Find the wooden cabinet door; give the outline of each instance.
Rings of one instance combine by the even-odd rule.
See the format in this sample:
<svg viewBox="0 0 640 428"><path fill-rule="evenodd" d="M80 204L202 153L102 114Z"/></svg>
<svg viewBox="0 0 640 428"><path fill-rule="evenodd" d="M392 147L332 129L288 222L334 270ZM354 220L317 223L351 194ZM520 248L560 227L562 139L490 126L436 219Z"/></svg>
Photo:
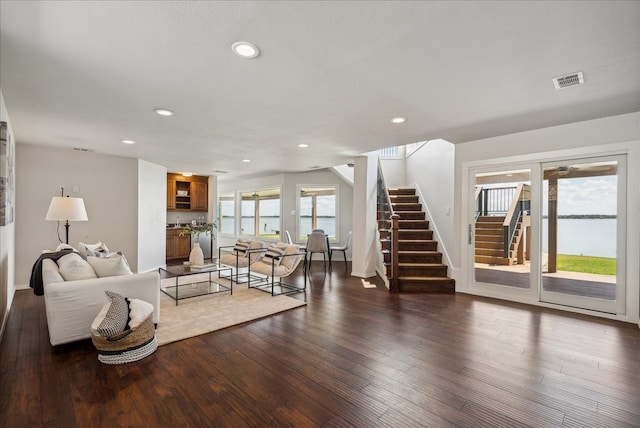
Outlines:
<svg viewBox="0 0 640 428"><path fill-rule="evenodd" d="M168 260L174 258L175 258L175 244L176 242L175 237L172 233L170 236L169 232L166 237L166 259Z"/></svg>
<svg viewBox="0 0 640 428"><path fill-rule="evenodd" d="M167 198L166 202L167 208L168 210L172 210L176 209L176 181L174 180L167 180Z"/></svg>
<svg viewBox="0 0 640 428"><path fill-rule="evenodd" d="M176 247L175 258L189 258L190 253L191 249L191 240L189 235L183 236L178 236L174 239L176 239Z"/></svg>
<svg viewBox="0 0 640 428"><path fill-rule="evenodd" d="M208 211L208 183L200 182L191 182L191 211Z"/></svg>

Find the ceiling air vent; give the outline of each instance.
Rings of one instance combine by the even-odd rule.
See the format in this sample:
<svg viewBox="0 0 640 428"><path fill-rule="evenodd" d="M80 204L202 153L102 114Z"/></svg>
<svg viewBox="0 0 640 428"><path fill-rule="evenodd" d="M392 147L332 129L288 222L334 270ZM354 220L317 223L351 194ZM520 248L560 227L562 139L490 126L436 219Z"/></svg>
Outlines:
<svg viewBox="0 0 640 428"><path fill-rule="evenodd" d="M71 148L75 151L88 152L93 152L96 150L91 149L75 147Z"/></svg>
<svg viewBox="0 0 640 428"><path fill-rule="evenodd" d="M557 77L552 79L556 90L565 88L571 86L582 84L584 83L583 72L576 72Z"/></svg>

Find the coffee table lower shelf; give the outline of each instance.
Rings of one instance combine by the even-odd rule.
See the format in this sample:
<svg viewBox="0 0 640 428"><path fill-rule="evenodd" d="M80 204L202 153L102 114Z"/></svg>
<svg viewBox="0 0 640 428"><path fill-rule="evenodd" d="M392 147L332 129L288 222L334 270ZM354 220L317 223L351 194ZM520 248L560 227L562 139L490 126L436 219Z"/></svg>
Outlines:
<svg viewBox="0 0 640 428"><path fill-rule="evenodd" d="M176 307L180 300L195 297L226 292L233 294L233 283L230 281L228 285L217 282L212 278L212 274L217 273L219 279L222 271L228 271L231 276L232 268L225 266L215 266L205 270L197 271L186 270L181 266L169 266L164 268L159 268L160 280L161 278L160 290L175 301ZM166 281L169 279L175 279L175 285L163 285L162 280Z"/></svg>

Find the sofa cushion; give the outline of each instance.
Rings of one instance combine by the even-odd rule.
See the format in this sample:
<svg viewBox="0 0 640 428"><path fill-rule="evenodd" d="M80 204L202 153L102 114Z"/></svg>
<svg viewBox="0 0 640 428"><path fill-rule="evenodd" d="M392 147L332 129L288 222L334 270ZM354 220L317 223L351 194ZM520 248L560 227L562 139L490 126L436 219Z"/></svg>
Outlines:
<svg viewBox="0 0 640 428"><path fill-rule="evenodd" d="M126 299L121 295L106 289L105 293L110 301L102 309L92 324L92 330L98 335L104 337L113 337L123 332L127 329L129 320L129 305Z"/></svg>
<svg viewBox="0 0 640 428"><path fill-rule="evenodd" d="M98 277L116 276L125 275L131 275L132 273L124 256L117 253L111 253L108 257L88 256L87 259L88 262L94 270Z"/></svg>
<svg viewBox="0 0 640 428"><path fill-rule="evenodd" d="M91 265L78 254L76 253L71 253L59 258L57 262L59 268L59 272L66 281L70 281L86 279L97 278L97 276Z"/></svg>
<svg viewBox="0 0 640 428"><path fill-rule="evenodd" d="M80 242L78 246L78 252L86 257L87 256L106 257L110 254L109 250L105 244L101 242L97 242L96 244L88 244Z"/></svg>

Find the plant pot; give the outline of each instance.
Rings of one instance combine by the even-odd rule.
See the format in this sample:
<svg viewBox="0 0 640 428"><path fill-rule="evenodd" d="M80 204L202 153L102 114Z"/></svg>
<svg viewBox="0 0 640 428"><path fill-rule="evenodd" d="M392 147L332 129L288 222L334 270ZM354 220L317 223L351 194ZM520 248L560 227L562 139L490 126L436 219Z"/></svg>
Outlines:
<svg viewBox="0 0 640 428"><path fill-rule="evenodd" d="M189 256L190 265L192 266L197 265L203 265L204 263L204 257L203 252L198 242L195 242Z"/></svg>

